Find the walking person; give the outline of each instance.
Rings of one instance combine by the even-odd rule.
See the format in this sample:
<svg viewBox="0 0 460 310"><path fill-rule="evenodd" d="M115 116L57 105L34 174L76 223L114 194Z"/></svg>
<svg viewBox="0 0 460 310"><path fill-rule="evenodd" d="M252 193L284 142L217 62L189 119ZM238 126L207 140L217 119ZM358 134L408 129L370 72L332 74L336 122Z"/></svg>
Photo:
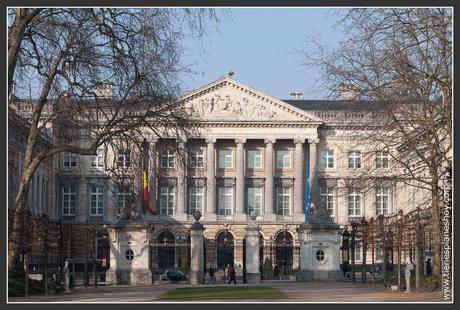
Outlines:
<svg viewBox="0 0 460 310"><path fill-rule="evenodd" d="M233 280L234 284L237 284L236 279L236 272L232 264L230 267L229 265L228 272L228 276L229 280L228 284L230 284Z"/></svg>
<svg viewBox="0 0 460 310"><path fill-rule="evenodd" d="M212 265L209 269L208 274L209 274L208 285L212 280L215 285L216 283L216 279L215 275L214 270L212 267Z"/></svg>

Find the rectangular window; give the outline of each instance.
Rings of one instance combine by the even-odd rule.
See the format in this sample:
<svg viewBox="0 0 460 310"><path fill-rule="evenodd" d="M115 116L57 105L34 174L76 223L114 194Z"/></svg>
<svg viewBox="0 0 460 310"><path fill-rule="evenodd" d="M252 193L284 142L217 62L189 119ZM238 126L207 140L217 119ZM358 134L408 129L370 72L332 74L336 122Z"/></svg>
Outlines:
<svg viewBox="0 0 460 310"><path fill-rule="evenodd" d="M277 209L277 215L287 216L291 215L291 188L289 187L279 187L278 186L276 195L277 197L276 203Z"/></svg>
<svg viewBox="0 0 460 310"><path fill-rule="evenodd" d="M69 152L64 152L63 155L63 166L66 167L76 167L77 161L77 155L73 153Z"/></svg>
<svg viewBox="0 0 460 310"><path fill-rule="evenodd" d="M202 187L190 187L189 194L189 214L193 215L193 213L197 211L201 212L202 215L203 213L204 199L204 188Z"/></svg>
<svg viewBox="0 0 460 310"><path fill-rule="evenodd" d="M390 201L390 192L389 188L379 187L380 188L376 188L376 215L381 215L379 214L388 215L389 211Z"/></svg>
<svg viewBox="0 0 460 310"><path fill-rule="evenodd" d="M104 165L104 150L100 149L97 150L97 155L95 155L92 157L91 164L92 167L103 167Z"/></svg>
<svg viewBox="0 0 460 310"><path fill-rule="evenodd" d="M74 187L63 187L62 190L62 215L67 216L71 216L75 215L76 207L76 191Z"/></svg>
<svg viewBox="0 0 460 310"><path fill-rule="evenodd" d="M351 217L357 216L361 216L362 200L362 194L360 190L353 188L352 187L349 191L348 200L348 215Z"/></svg>
<svg viewBox="0 0 460 310"><path fill-rule="evenodd" d="M353 169L361 168L361 152L359 151L350 151L348 155L348 168Z"/></svg>
<svg viewBox="0 0 460 310"><path fill-rule="evenodd" d="M320 168L323 169L327 169L334 168L334 151L332 150L321 150L320 153Z"/></svg>
<svg viewBox="0 0 460 310"><path fill-rule="evenodd" d="M160 215L164 216L169 215L173 215L174 207L174 187L161 187L160 190Z"/></svg>
<svg viewBox="0 0 460 310"><path fill-rule="evenodd" d="M334 189L331 187L321 187L320 190L320 201L321 205L326 207L329 211L331 215L333 215L334 209Z"/></svg>
<svg viewBox="0 0 460 310"><path fill-rule="evenodd" d="M252 149L254 150L248 150L247 153L247 168L250 169L261 169L262 167L262 154L261 150L257 149Z"/></svg>
<svg viewBox="0 0 460 310"><path fill-rule="evenodd" d="M165 149L167 150L162 150L161 155L161 167L164 168L174 168L175 155L175 151L173 150Z"/></svg>
<svg viewBox="0 0 460 310"><path fill-rule="evenodd" d="M128 206L128 205L131 201L132 197L132 194L124 188L121 186L119 186L117 192L117 216L121 216L123 209Z"/></svg>
<svg viewBox="0 0 460 310"><path fill-rule="evenodd" d="M384 151L380 152L376 152L376 168L388 168L389 164L389 157L388 152Z"/></svg>
<svg viewBox="0 0 460 310"><path fill-rule="evenodd" d="M252 211L255 211L256 216L261 214L262 204L262 188L260 187L248 187L247 190L247 214L250 215Z"/></svg>
<svg viewBox="0 0 460 310"><path fill-rule="evenodd" d="M276 165L277 169L290 169L291 167L291 154L290 150L286 149L282 149L284 150L277 150L276 153Z"/></svg>
<svg viewBox="0 0 460 310"><path fill-rule="evenodd" d="M202 149L195 149L197 150L192 150L190 154L190 168L195 168L193 169L199 168L203 168L204 166L204 153Z"/></svg>
<svg viewBox="0 0 460 310"><path fill-rule="evenodd" d="M233 168L233 153L232 149L228 148L226 149L222 149L218 150L218 165L219 169L229 169Z"/></svg>
<svg viewBox="0 0 460 310"><path fill-rule="evenodd" d="M117 166L120 168L125 168L130 167L130 152L127 150L120 150L117 155L116 160L117 158Z"/></svg>
<svg viewBox="0 0 460 310"><path fill-rule="evenodd" d="M90 215L93 216L102 216L104 211L104 188L101 186L91 186L90 195Z"/></svg>
<svg viewBox="0 0 460 310"><path fill-rule="evenodd" d="M362 259L362 250L361 245L357 244L355 244L355 261L361 261Z"/></svg>
<svg viewBox="0 0 460 310"><path fill-rule="evenodd" d="M232 215L233 209L233 187L219 187L218 194L218 215Z"/></svg>

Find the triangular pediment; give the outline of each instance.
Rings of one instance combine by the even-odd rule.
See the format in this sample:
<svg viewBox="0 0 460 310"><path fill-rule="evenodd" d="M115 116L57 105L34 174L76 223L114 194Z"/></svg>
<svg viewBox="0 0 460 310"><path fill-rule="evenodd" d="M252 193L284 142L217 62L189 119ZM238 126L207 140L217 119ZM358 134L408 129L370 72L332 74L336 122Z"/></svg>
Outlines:
<svg viewBox="0 0 460 310"><path fill-rule="evenodd" d="M183 96L179 101L183 103L188 110L192 111L193 118L203 122L236 121L269 122L303 122L315 124L320 124L322 120L313 115L254 89L247 86L228 77L224 77L218 80L204 86Z"/></svg>

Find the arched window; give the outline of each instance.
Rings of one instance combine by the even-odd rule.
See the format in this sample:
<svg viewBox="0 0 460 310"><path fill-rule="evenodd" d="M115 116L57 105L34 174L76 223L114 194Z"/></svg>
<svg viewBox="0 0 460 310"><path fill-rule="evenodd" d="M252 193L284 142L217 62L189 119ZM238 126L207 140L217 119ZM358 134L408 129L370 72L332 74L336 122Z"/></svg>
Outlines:
<svg viewBox="0 0 460 310"><path fill-rule="evenodd" d="M216 242L217 250L217 269L221 269L228 266L226 265L234 265L234 237L229 231L225 230L218 234Z"/></svg>
<svg viewBox="0 0 460 310"><path fill-rule="evenodd" d="M164 231L159 234L158 239L158 268L162 269L173 268L175 263L175 239L173 233L169 231Z"/></svg>
<svg viewBox="0 0 460 310"><path fill-rule="evenodd" d="M275 241L275 261L281 271L285 274L288 270L292 269L293 263L293 240L292 236L289 232L285 231L281 231L281 232L277 234Z"/></svg>

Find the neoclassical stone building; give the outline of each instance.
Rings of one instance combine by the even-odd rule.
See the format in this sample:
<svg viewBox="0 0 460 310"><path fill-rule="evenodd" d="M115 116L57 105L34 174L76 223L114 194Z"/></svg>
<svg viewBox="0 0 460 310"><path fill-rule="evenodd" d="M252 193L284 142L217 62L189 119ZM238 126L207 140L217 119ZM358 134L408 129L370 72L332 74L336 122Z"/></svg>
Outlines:
<svg viewBox="0 0 460 310"><path fill-rule="evenodd" d="M167 137L148 141L152 151L149 169L151 202L156 214L145 213L144 218L153 228L149 242L151 258L148 267L153 271L178 266L185 270L189 264L189 236L195 210L202 213L201 223L205 226L205 265L220 268L234 262L238 273L242 272L244 257L243 246L250 212L254 211L261 228L261 262L271 258L272 263L289 270L298 268L299 262L297 227L304 222L307 170L309 177L311 207L322 203L328 208L334 221L340 225L346 225L352 220L414 207L422 198L423 194L401 187L392 182L383 182L376 185L350 183L368 168L380 178L393 168L388 151L363 143L358 132L367 130L365 125L372 119L378 120L378 103L351 100L345 93L342 101L303 100L301 94L293 93L290 100L279 100L228 77L224 77L182 96L178 101L187 108L194 111L200 126L197 132L178 141ZM64 152L56 157L55 209L63 221L75 223L96 222L107 226L116 222L129 194L120 189L106 172L107 165L122 167L136 166L128 151L108 149L99 151L97 156L81 156ZM128 264L136 259L136 253L127 252L120 263ZM136 207L141 210L142 197L136 197ZM184 150L185 157L178 155L177 149Z"/></svg>

